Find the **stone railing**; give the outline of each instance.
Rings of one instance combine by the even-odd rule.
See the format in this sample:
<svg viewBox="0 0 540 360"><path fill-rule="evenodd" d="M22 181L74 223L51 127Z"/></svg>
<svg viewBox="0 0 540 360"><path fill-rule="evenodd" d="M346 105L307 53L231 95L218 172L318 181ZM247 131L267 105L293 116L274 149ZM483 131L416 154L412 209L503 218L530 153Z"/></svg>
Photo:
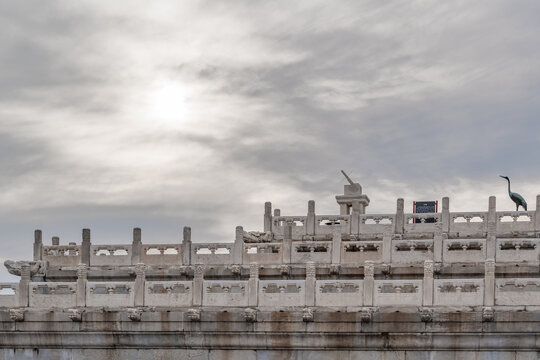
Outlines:
<svg viewBox="0 0 540 360"><path fill-rule="evenodd" d="M498 305L536 305L536 306L540 305L540 278L526 278L510 279L506 278L504 279L497 279L496 282L495 303Z"/></svg>
<svg viewBox="0 0 540 360"><path fill-rule="evenodd" d="M124 266L132 264L132 245L90 245L90 263L94 266Z"/></svg>
<svg viewBox="0 0 540 360"><path fill-rule="evenodd" d="M86 285L86 306L93 307L91 306L120 307L133 306L134 302L134 291L135 283L131 282L88 282Z"/></svg>
<svg viewBox="0 0 540 360"><path fill-rule="evenodd" d="M31 282L25 277L18 283L0 283L0 307L7 308L25 307L44 308L102 307L115 308L143 306L154 307L269 307L276 308L321 306L325 307L448 306L540 306L540 278L529 277L525 278L508 275L502 278L495 277L495 262L491 260L486 261L484 275L464 278L456 278L456 273L450 278L434 276L434 263L429 260L424 262L423 278L417 273L408 279L383 278L376 275L373 262L367 262L362 272L348 272L347 277L328 278L326 270L311 263L306 264L303 278L283 269L271 276L267 274L261 279L259 273L264 264L251 264L248 272L236 271L238 279L217 279L213 264L207 268L196 264L192 277L184 273L181 280L155 281L146 279L147 268L142 265L136 266L136 281L88 281L84 265L79 266L78 279L68 282Z"/></svg>
<svg viewBox="0 0 540 360"><path fill-rule="evenodd" d="M140 262L149 265L174 265L182 263L182 246L179 244L141 244L140 259L139 257Z"/></svg>
<svg viewBox="0 0 540 360"><path fill-rule="evenodd" d="M496 260L499 262L538 262L540 255L540 239L536 238L500 238L497 239Z"/></svg>
<svg viewBox="0 0 540 360"><path fill-rule="evenodd" d="M19 306L19 283L0 283L0 307L15 307Z"/></svg>
<svg viewBox="0 0 540 360"><path fill-rule="evenodd" d="M76 306L76 297L77 287L75 282L33 282L29 284L29 306L37 308L73 307Z"/></svg>
<svg viewBox="0 0 540 360"><path fill-rule="evenodd" d="M434 305L449 306L480 306L484 304L484 279L435 279L434 288L435 286L434 299Z"/></svg>
<svg viewBox="0 0 540 360"><path fill-rule="evenodd" d="M448 263L479 263L486 260L486 239L445 239L443 242L443 262Z"/></svg>
<svg viewBox="0 0 540 360"><path fill-rule="evenodd" d="M234 264L233 255L233 244L229 243L196 243L192 245L191 252L191 262L194 264Z"/></svg>
<svg viewBox="0 0 540 360"><path fill-rule="evenodd" d="M81 261L81 247L77 245L53 245L49 246L43 246L41 255L40 259L47 261L54 266L77 266Z"/></svg>
<svg viewBox="0 0 540 360"><path fill-rule="evenodd" d="M361 214L357 211L347 215L315 215L315 202L310 202L307 216L282 216L278 209L271 215L271 204L267 203L265 207L264 233L245 233L242 227L237 227L234 242L223 243L191 242L191 229L185 228L183 242L175 244L142 244L140 229L134 229L133 242L129 245L94 245L90 243L90 230L84 229L82 244L44 246L41 240L41 232L37 229L34 246L34 260L45 260L49 267L58 268L76 267L80 262L92 267L123 267L134 266L140 263L157 266L206 264L221 265L248 264L255 262L262 264L304 264L312 261L318 264L362 264L366 261L389 264L419 264L428 259L442 264L483 262L488 258L493 258L498 262L527 262L538 263L540 258L540 211L496 211L495 198L491 196L487 212L449 212L449 198L442 198L442 212L409 214L403 212L403 201L399 199L396 214ZM536 205L540 209L540 195Z"/></svg>

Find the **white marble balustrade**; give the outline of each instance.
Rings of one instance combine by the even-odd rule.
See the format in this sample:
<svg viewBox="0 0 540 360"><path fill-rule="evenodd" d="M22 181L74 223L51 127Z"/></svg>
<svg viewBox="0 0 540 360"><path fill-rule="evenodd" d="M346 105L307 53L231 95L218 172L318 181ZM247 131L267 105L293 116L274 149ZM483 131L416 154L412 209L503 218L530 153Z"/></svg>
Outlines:
<svg viewBox="0 0 540 360"><path fill-rule="evenodd" d="M536 306L540 305L540 278L505 278L503 279L496 279L495 300L496 305L536 305Z"/></svg>
<svg viewBox="0 0 540 360"><path fill-rule="evenodd" d="M392 263L401 264L422 263L426 260L433 260L433 240L392 240Z"/></svg>
<svg viewBox="0 0 540 360"><path fill-rule="evenodd" d="M305 306L305 280L259 280L258 297L258 302L259 306L277 307L296 306Z"/></svg>
<svg viewBox="0 0 540 360"><path fill-rule="evenodd" d="M294 241L292 244L291 263L306 263L310 261L318 263L331 263L332 241Z"/></svg>
<svg viewBox="0 0 540 360"><path fill-rule="evenodd" d="M439 306L479 306L483 305L484 299L484 279L434 279L434 305Z"/></svg>
<svg viewBox="0 0 540 360"><path fill-rule="evenodd" d="M81 261L81 247L78 245L53 245L49 246L43 246L41 260L48 261L50 265L55 266L77 266Z"/></svg>
<svg viewBox="0 0 540 360"><path fill-rule="evenodd" d="M363 280L317 280L315 288L316 293L315 300L317 306L363 306Z"/></svg>
<svg viewBox="0 0 540 360"><path fill-rule="evenodd" d="M88 282L86 286L86 302L87 306L123 307L130 306L134 306L134 282Z"/></svg>
<svg viewBox="0 0 540 360"><path fill-rule="evenodd" d="M472 263L485 261L486 257L486 239L445 239L443 242L443 262L448 263Z"/></svg>
<svg viewBox="0 0 540 360"><path fill-rule="evenodd" d="M220 281L205 280L203 284L203 306L211 306L228 307L226 306L243 307L248 306L248 281L218 280Z"/></svg>
<svg viewBox="0 0 540 360"><path fill-rule="evenodd" d="M529 262L536 263L539 261L540 249L540 239L536 238L521 238L517 239L513 238L497 238L496 259L497 262Z"/></svg>
<svg viewBox="0 0 540 360"><path fill-rule="evenodd" d="M383 241L342 241L341 244L341 263L346 264L362 264L366 261L372 261L379 264L382 260L382 253Z"/></svg>
<svg viewBox="0 0 540 360"><path fill-rule="evenodd" d="M182 264L182 245L178 244L142 244L140 252L140 262L149 265L178 265Z"/></svg>
<svg viewBox="0 0 540 360"><path fill-rule="evenodd" d="M191 248L191 260L192 264L233 264L233 253L234 243L194 243Z"/></svg>
<svg viewBox="0 0 540 360"><path fill-rule="evenodd" d="M192 305L193 295L193 285L192 281L145 281L145 291L144 302L146 306L180 307L187 307Z"/></svg>
<svg viewBox="0 0 540 360"><path fill-rule="evenodd" d="M19 305L19 283L10 283L4 282L0 284L0 307L15 307Z"/></svg>
<svg viewBox="0 0 540 360"><path fill-rule="evenodd" d="M374 305L379 306L422 306L422 280L375 280L374 299Z"/></svg>
<svg viewBox="0 0 540 360"><path fill-rule="evenodd" d="M64 308L76 306L76 294L77 288L75 282L32 282L29 286L29 301L30 307L39 308L51 308L60 307Z"/></svg>
<svg viewBox="0 0 540 360"><path fill-rule="evenodd" d="M249 243L243 245L243 264L249 264L255 262L261 264L281 264L283 259L283 253L282 255L283 247L283 243Z"/></svg>
<svg viewBox="0 0 540 360"><path fill-rule="evenodd" d="M132 245L90 245L90 264L93 266L124 266L132 264L131 253L132 255Z"/></svg>

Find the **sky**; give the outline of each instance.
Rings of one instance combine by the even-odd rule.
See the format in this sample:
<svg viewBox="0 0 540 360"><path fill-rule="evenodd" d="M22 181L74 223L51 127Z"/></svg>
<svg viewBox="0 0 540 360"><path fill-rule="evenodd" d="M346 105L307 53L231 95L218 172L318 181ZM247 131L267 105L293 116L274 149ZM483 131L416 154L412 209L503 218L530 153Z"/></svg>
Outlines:
<svg viewBox="0 0 540 360"><path fill-rule="evenodd" d="M539 144L540 140L540 2L536 1L226 1L0 1L0 261L32 259L33 229L42 229L45 245L58 235L62 244L81 241L81 228L91 228L93 244L130 244L132 227L141 227L143 243L180 243L184 226L192 226L193 242L232 241L237 224L248 230L262 230L264 202L269 201L285 215L305 215L308 200L315 200L317 214L336 214L340 211L334 197L346 182L339 169L345 169L371 199L367 213L395 213L396 198L405 198L406 211L412 211L412 200L438 200L449 195L451 211L486 211L490 194L497 196L497 209L514 210L501 174L512 178L512 190L523 195L532 211L540 188ZM16 281L4 268L0 269L0 281Z"/></svg>

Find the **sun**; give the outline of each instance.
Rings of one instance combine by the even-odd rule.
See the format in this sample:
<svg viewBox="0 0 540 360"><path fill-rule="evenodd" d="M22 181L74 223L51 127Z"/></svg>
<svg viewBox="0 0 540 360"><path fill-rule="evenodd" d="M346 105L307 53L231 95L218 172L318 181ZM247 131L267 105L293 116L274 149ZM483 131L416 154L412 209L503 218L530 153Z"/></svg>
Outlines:
<svg viewBox="0 0 540 360"><path fill-rule="evenodd" d="M187 105L186 101L187 93L185 88L182 84L172 83L168 83L154 88L148 95L148 109L149 115L152 119L172 125L179 125L185 123L188 119Z"/></svg>

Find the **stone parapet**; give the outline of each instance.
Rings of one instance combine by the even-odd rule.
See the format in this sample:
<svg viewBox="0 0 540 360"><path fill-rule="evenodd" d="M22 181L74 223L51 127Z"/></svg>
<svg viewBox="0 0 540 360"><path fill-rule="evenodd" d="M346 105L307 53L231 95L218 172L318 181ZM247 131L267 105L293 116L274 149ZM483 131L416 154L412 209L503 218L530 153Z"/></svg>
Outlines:
<svg viewBox="0 0 540 360"><path fill-rule="evenodd" d="M69 358L130 359L139 358L147 350L147 359L185 358L189 356L196 359L283 359L292 356L344 359L391 359L459 358L506 359L535 360L540 338L540 311L532 309L495 306L491 309L489 322L482 308L466 308L447 310L439 308L424 312L415 307L402 307L399 312L377 308L365 309L344 308L338 311L321 308L311 312L310 321L305 320L306 308L302 307L280 311L261 310L247 314L244 309L219 310L208 308L175 310L165 309L138 309L130 308L88 309L73 316L73 310L34 311L16 312L0 310L1 359L8 359L18 353L36 359Z"/></svg>

